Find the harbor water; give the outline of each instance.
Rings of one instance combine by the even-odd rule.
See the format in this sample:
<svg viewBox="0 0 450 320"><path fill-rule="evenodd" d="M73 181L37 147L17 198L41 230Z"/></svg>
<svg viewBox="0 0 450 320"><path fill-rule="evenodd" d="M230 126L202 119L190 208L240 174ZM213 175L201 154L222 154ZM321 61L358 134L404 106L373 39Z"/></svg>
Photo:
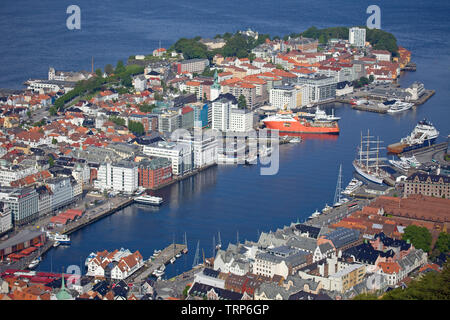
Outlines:
<svg viewBox="0 0 450 320"><path fill-rule="evenodd" d="M324 107L329 114L334 107L336 116L342 117L339 123L342 132L336 137L315 136L305 138L302 143L280 145L280 164L278 174L270 176L260 176L260 165L248 166L217 166L154 193L164 198L164 204L156 210L148 206L132 205L72 234L70 246L51 249L36 269L48 271L60 271L70 265L84 265L84 259L93 251L118 249L122 247L140 251L146 260L156 249L162 249L173 242L182 243L185 231L187 235L189 253L166 267L166 276L170 277L192 267L197 241L200 241L200 254L209 257L213 254L213 236L217 240L220 231L224 249L229 242L256 240L259 232L274 230L297 220L304 221L314 211L332 203L340 164L342 164L344 187L353 176L352 164L362 131L381 138L386 146L409 134L419 119L428 118L441 133L437 143L445 141L450 130L450 84L450 46L448 39L449 22L447 16L450 6L448 1L434 1L432 5L427 1L381 1L382 28L394 34L400 44L413 52L412 59L417 65L417 71L404 74L399 82L403 88L418 80L427 88L436 90L436 94L424 104L406 112L393 115L352 110L349 105L334 104ZM294 0L275 2L266 0L251 2L194 0L189 2L171 1L76 1L82 11L82 29L71 33L65 27L66 9L70 1L6 1L0 4L0 30L9 30L0 35L3 44L0 48L0 87L20 88L22 82L30 78L45 78L50 65L59 70L89 70L92 55L98 68L133 54L148 54L161 42L163 47L167 47L179 38L196 36L213 37L217 34L250 27L258 32L281 35L302 31L313 25L319 28L342 25L364 25L368 16L365 12L371 1L323 1L317 2Z"/></svg>

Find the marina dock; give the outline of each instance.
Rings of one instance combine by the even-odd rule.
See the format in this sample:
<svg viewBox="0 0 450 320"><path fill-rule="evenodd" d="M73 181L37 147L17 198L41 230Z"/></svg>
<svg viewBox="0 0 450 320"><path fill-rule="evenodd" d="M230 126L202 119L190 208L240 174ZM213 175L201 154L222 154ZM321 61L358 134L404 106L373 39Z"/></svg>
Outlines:
<svg viewBox="0 0 450 320"><path fill-rule="evenodd" d="M150 276L154 271L158 269L162 266L168 264L170 260L180 253L184 253L186 249L186 245L182 244L171 244L163 250L154 258L150 257L147 261L144 262L144 266L138 271L125 280L128 283L139 283Z"/></svg>
<svg viewBox="0 0 450 320"><path fill-rule="evenodd" d="M97 207L98 212L93 213L89 213L84 216L80 219L70 224L61 231L61 234L65 234L68 235L90 224L95 222L120 210L128 206L135 201L127 198L120 201L116 204L111 205L111 201L101 206Z"/></svg>

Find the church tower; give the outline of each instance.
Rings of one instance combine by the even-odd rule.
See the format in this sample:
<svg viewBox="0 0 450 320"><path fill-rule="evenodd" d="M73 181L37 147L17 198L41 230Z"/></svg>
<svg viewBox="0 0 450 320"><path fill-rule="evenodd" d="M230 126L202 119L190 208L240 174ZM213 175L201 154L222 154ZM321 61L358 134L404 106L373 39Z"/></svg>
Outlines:
<svg viewBox="0 0 450 320"><path fill-rule="evenodd" d="M220 95L221 91L221 87L219 83L218 78L217 70L215 70L214 79L214 83L215 84L211 85L210 92L210 100L213 101Z"/></svg>

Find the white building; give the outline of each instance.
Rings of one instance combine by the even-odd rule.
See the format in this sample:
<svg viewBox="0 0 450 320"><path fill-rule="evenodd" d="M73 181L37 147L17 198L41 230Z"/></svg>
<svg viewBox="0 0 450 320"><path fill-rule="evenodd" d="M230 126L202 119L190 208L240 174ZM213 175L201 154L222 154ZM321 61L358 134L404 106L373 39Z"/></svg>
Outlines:
<svg viewBox="0 0 450 320"><path fill-rule="evenodd" d="M68 204L73 201L73 193L71 181L69 177L58 177L56 178L49 179L46 183L52 192L51 199L51 207L53 211Z"/></svg>
<svg viewBox="0 0 450 320"><path fill-rule="evenodd" d="M389 51L385 50L373 50L372 53L376 58L379 61L388 61L388 63L391 59L391 53Z"/></svg>
<svg viewBox="0 0 450 320"><path fill-rule="evenodd" d="M299 96L296 86L288 85L283 86L276 86L270 90L270 95L269 100L270 104L278 109L284 109L285 107L288 109L293 109L301 106L301 92Z"/></svg>
<svg viewBox="0 0 450 320"><path fill-rule="evenodd" d="M247 132L253 128L253 113L245 109L239 109L237 101L235 97L231 94L227 93L228 94L221 94L217 99L212 102L212 128L220 131L221 132L227 132L231 131L236 132Z"/></svg>
<svg viewBox="0 0 450 320"><path fill-rule="evenodd" d="M250 111L246 109L231 109L230 120L230 124L229 131L236 132L246 132L250 131L253 127L253 113Z"/></svg>
<svg viewBox="0 0 450 320"><path fill-rule="evenodd" d="M104 163L100 165L97 175L97 180L94 184L95 187L102 190L112 190L131 194L138 189L138 165L131 161L122 160L122 161L113 164L109 163Z"/></svg>
<svg viewBox="0 0 450 320"><path fill-rule="evenodd" d="M355 46L358 47L363 47L365 46L366 36L366 29L364 28L353 27L349 29L349 40L350 44Z"/></svg>
<svg viewBox="0 0 450 320"><path fill-rule="evenodd" d="M27 176L38 172L39 170L35 167L25 167L18 165L13 165L9 166L1 166L0 169L0 185L3 186L10 186L11 182L21 179Z"/></svg>
<svg viewBox="0 0 450 320"><path fill-rule="evenodd" d="M194 283L198 283L207 285L223 289L225 289L225 280L223 279L218 278L217 276L212 276L208 274L211 273L218 274L218 272L210 269L204 269L194 275Z"/></svg>
<svg viewBox="0 0 450 320"><path fill-rule="evenodd" d="M303 84L308 86L309 94L309 101L313 103L321 102L333 99L336 97L336 92L337 82L334 77L330 77L323 75L316 75L311 77L304 77L298 78L298 84Z"/></svg>
<svg viewBox="0 0 450 320"><path fill-rule="evenodd" d="M217 163L217 153L218 145L217 141L214 136L206 136L202 135L201 130L198 134L194 134L194 136L188 137L182 137L178 138L177 143L186 146L187 148L191 148L193 155L193 160L194 168L199 168Z"/></svg>
<svg viewBox="0 0 450 320"><path fill-rule="evenodd" d="M38 195L35 189L28 187L24 188L20 188L2 187L0 190L0 201L7 203L11 211L13 219L14 225L20 225L28 222L33 220L37 217L38 213Z"/></svg>
<svg viewBox="0 0 450 320"><path fill-rule="evenodd" d="M133 83L134 87L135 90L140 92L145 90L146 88L147 90L147 80L144 75L138 75L133 79Z"/></svg>
<svg viewBox="0 0 450 320"><path fill-rule="evenodd" d="M285 260L281 257L279 257L269 253L263 253L255 255L257 256L253 265L253 274L261 275L272 278L275 274L283 277L286 279L289 274L289 268Z"/></svg>
<svg viewBox="0 0 450 320"><path fill-rule="evenodd" d="M191 148L185 145L172 142L161 141L156 143L144 146L143 153L149 156L156 157L160 157L165 158L171 160L172 164L172 173L175 175L182 175L192 170L193 162L193 157Z"/></svg>
<svg viewBox="0 0 450 320"><path fill-rule="evenodd" d="M0 234L1 234L13 228L12 221L12 216L11 211L7 203L1 202L0 203Z"/></svg>

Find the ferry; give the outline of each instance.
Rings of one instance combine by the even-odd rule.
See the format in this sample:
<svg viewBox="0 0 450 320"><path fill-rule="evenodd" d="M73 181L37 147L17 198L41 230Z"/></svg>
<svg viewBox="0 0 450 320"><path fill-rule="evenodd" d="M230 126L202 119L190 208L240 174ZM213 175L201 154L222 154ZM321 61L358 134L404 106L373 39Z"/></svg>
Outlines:
<svg viewBox="0 0 450 320"><path fill-rule="evenodd" d="M383 103L384 107L388 107L390 108L386 111L389 113L396 113L408 110L412 108L414 104L412 103L404 102L400 100L396 99L392 100L389 100Z"/></svg>
<svg viewBox="0 0 450 320"><path fill-rule="evenodd" d="M71 241L69 236L66 235L56 234L54 238L54 240L60 243L61 244L66 245L70 245Z"/></svg>
<svg viewBox="0 0 450 320"><path fill-rule="evenodd" d="M29 269L33 269L34 268L41 262L42 258L40 257L37 258L32 261L31 262L28 266Z"/></svg>
<svg viewBox="0 0 450 320"><path fill-rule="evenodd" d="M390 153L394 153L396 154L406 152L420 148L433 145L436 141L437 137L439 136L439 132L431 123L424 119L417 124L409 136L402 138L400 142L389 145L387 149Z"/></svg>
<svg viewBox="0 0 450 320"><path fill-rule="evenodd" d="M274 115L268 117L262 120L266 128L273 130L279 130L279 132L296 133L303 133L326 134L339 134L340 130L338 125L336 121L323 121L309 120L293 115L292 111L281 111Z"/></svg>
<svg viewBox="0 0 450 320"><path fill-rule="evenodd" d="M342 191L342 194L349 195L353 193L355 191L363 184L363 182L355 178L353 178L349 183L346 188Z"/></svg>
<svg viewBox="0 0 450 320"><path fill-rule="evenodd" d="M135 202L143 204L156 205L161 205L163 201L164 200L160 197L158 197L147 195L144 195L136 197L134 199Z"/></svg>

